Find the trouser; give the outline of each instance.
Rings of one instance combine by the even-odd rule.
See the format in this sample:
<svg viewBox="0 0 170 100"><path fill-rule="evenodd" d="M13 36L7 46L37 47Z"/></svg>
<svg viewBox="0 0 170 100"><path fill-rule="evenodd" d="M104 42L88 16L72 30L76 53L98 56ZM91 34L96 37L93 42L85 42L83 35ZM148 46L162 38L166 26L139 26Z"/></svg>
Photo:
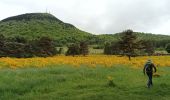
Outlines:
<svg viewBox="0 0 170 100"><path fill-rule="evenodd" d="M153 84L152 81L152 77L153 73L151 72L147 72L148 80L148 82L147 85L149 89Z"/></svg>

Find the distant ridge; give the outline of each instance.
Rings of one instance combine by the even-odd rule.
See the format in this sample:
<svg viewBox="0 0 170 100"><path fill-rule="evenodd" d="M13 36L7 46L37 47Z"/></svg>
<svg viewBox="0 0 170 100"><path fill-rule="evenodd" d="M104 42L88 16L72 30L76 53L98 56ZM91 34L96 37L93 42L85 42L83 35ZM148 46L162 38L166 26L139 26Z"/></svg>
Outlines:
<svg viewBox="0 0 170 100"><path fill-rule="evenodd" d="M20 36L24 37L28 39L35 39L44 36L48 36L52 38L56 41L57 44L64 44L73 43L81 41L87 41L91 44L103 44L106 42L111 42L116 40L119 35L119 33L115 34L108 34L96 35L80 30L73 25L68 23L66 23L57 18L53 15L49 13L25 13L27 14L23 14L15 16L9 17L0 21L0 34L2 34L8 37L13 37ZM147 33L136 32L136 33L140 38L141 39L155 41L161 41L166 42L163 44L170 42L170 36L166 35L146 34Z"/></svg>
<svg viewBox="0 0 170 100"><path fill-rule="evenodd" d="M9 17L0 21L0 33L5 35L6 36L11 36L9 37L21 35L22 36L30 39L37 38L43 36L48 36L60 41L61 42L65 44L66 42L70 42L81 41L86 39L91 36L92 36L92 34L82 31L78 29L73 25L68 23L65 23L57 18L51 14L47 13L28 13L24 14L15 16Z"/></svg>

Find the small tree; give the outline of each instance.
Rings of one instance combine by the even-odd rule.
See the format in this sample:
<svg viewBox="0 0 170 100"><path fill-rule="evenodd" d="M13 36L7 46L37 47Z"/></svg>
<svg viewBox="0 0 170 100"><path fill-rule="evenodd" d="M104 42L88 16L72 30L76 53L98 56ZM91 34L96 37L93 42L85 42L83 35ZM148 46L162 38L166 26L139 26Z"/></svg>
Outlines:
<svg viewBox="0 0 170 100"><path fill-rule="evenodd" d="M104 54L109 55L111 55L111 44L107 42L106 42L104 46Z"/></svg>
<svg viewBox="0 0 170 100"><path fill-rule="evenodd" d="M170 53L170 43L166 44L166 47L165 48L168 53Z"/></svg>
<svg viewBox="0 0 170 100"><path fill-rule="evenodd" d="M66 56L71 55L74 57L75 55L79 55L80 53L80 49L79 45L75 44L70 44L72 45L68 46L68 49L66 53Z"/></svg>
<svg viewBox="0 0 170 100"><path fill-rule="evenodd" d="M0 34L0 46L2 47L4 45L5 41L5 36L2 34Z"/></svg>
<svg viewBox="0 0 170 100"><path fill-rule="evenodd" d="M37 56L41 56L44 57L56 55L57 51L55 47L54 41L50 38L48 37L41 37L40 39L36 40L33 42L32 41L32 46L34 50L34 54Z"/></svg>
<svg viewBox="0 0 170 100"><path fill-rule="evenodd" d="M104 54L111 55L116 55L120 54L119 46L118 42L114 41L116 42L108 43L108 41L105 45L104 50Z"/></svg>
<svg viewBox="0 0 170 100"><path fill-rule="evenodd" d="M122 31L122 36L120 37L119 44L119 49L122 51L123 55L129 56L128 57L130 61L131 59L131 57L135 55L135 50L138 49L139 45L138 44L136 33L135 35L134 32L131 30L127 30L123 32Z"/></svg>
<svg viewBox="0 0 170 100"><path fill-rule="evenodd" d="M0 34L0 57L4 57L5 55L5 50L4 45L5 47L6 40L3 34Z"/></svg>
<svg viewBox="0 0 170 100"><path fill-rule="evenodd" d="M143 41L143 43L142 43L144 51L149 55L147 56L150 56L154 54L155 50L153 44L153 42L149 41Z"/></svg>
<svg viewBox="0 0 170 100"><path fill-rule="evenodd" d="M80 54L82 54L84 56L88 55L89 52L87 43L85 42L80 42Z"/></svg>
<svg viewBox="0 0 170 100"><path fill-rule="evenodd" d="M6 42L4 48L5 53L4 51L5 56L11 57L15 57L19 58L24 57L25 53L24 49L25 45L23 43L11 42Z"/></svg>
<svg viewBox="0 0 170 100"><path fill-rule="evenodd" d="M121 53L121 51L119 49L119 44L116 40L116 42L112 42L111 45L111 54L113 55L117 55Z"/></svg>
<svg viewBox="0 0 170 100"><path fill-rule="evenodd" d="M64 51L62 47L60 47L58 51L58 54L63 54Z"/></svg>

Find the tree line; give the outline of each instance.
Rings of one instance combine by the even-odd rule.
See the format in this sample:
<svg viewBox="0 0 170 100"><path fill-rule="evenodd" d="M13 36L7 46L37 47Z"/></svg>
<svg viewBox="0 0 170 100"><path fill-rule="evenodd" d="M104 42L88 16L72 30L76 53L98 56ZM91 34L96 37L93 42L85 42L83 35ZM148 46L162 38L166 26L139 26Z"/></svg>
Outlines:
<svg viewBox="0 0 170 100"><path fill-rule="evenodd" d="M119 34L120 35L117 40L117 41L109 43L110 42L105 43L104 50L104 54L111 55L118 55L127 56L129 59L130 61L131 57L143 55L148 55L150 56L154 54L156 47L152 40L139 39L139 36L133 32L134 31L129 29L127 30L126 30ZM163 47L168 51L166 52L170 53L170 44L166 44L166 47Z"/></svg>
<svg viewBox="0 0 170 100"><path fill-rule="evenodd" d="M54 56L63 52L63 48L61 48L57 49L55 43L56 41L49 37L41 37L37 39L31 40L27 40L26 38L19 36L12 37L8 37L8 38L1 34L0 35L0 57L13 57L22 58L39 57L45 57ZM87 55L89 51L88 50L88 46L86 42L81 42L78 44L72 44L68 45L68 49L66 53L67 56L71 55L73 56L77 55L81 55L82 54L83 56Z"/></svg>
<svg viewBox="0 0 170 100"><path fill-rule="evenodd" d="M8 38L1 34L0 35L0 57L15 57L19 58L38 57L43 57L54 56L63 52L63 48L59 48L59 50L56 46L56 41L49 37L42 37L35 39L31 40L27 40L26 38L19 36L12 37L8 37ZM141 55L153 55L155 51L155 47L153 41L148 40L140 39L138 35L133 32L133 30L125 30L117 36L117 39L112 42L107 42L105 43L103 53L107 55L116 55L127 56L129 59L130 60L132 56L133 57ZM89 49L88 45L89 41L80 41L80 42L68 44L67 47L68 48L65 54L66 56L70 56L81 55L85 56L89 54ZM170 53L170 43L166 45L165 49ZM100 49L103 47L99 47Z"/></svg>
<svg viewBox="0 0 170 100"><path fill-rule="evenodd" d="M38 56L39 57L44 57L56 55L58 53L56 49L55 50L55 46L53 40L48 37L42 37L38 39L32 40L27 41L29 40L27 40L23 37L18 36L14 37L8 38L1 34L0 37L0 57L12 57L23 58L23 57L25 58Z"/></svg>

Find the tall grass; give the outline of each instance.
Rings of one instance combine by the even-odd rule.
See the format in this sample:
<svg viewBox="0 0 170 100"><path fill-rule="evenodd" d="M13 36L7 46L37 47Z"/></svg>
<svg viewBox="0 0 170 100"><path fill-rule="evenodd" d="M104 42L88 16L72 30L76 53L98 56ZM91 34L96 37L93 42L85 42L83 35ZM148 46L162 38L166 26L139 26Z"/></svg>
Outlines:
<svg viewBox="0 0 170 100"><path fill-rule="evenodd" d="M0 100L170 100L170 79L169 81L170 73L170 68L166 67L159 68L158 72L161 76L153 79L154 86L150 89L146 88L147 77L142 74L142 69L134 69L126 67L120 66L108 68L101 67L91 68L82 66L78 68L73 67L69 66L58 66L56 67L36 68L12 69L0 69ZM114 86L109 85L109 81L108 77L111 77L114 84Z"/></svg>

